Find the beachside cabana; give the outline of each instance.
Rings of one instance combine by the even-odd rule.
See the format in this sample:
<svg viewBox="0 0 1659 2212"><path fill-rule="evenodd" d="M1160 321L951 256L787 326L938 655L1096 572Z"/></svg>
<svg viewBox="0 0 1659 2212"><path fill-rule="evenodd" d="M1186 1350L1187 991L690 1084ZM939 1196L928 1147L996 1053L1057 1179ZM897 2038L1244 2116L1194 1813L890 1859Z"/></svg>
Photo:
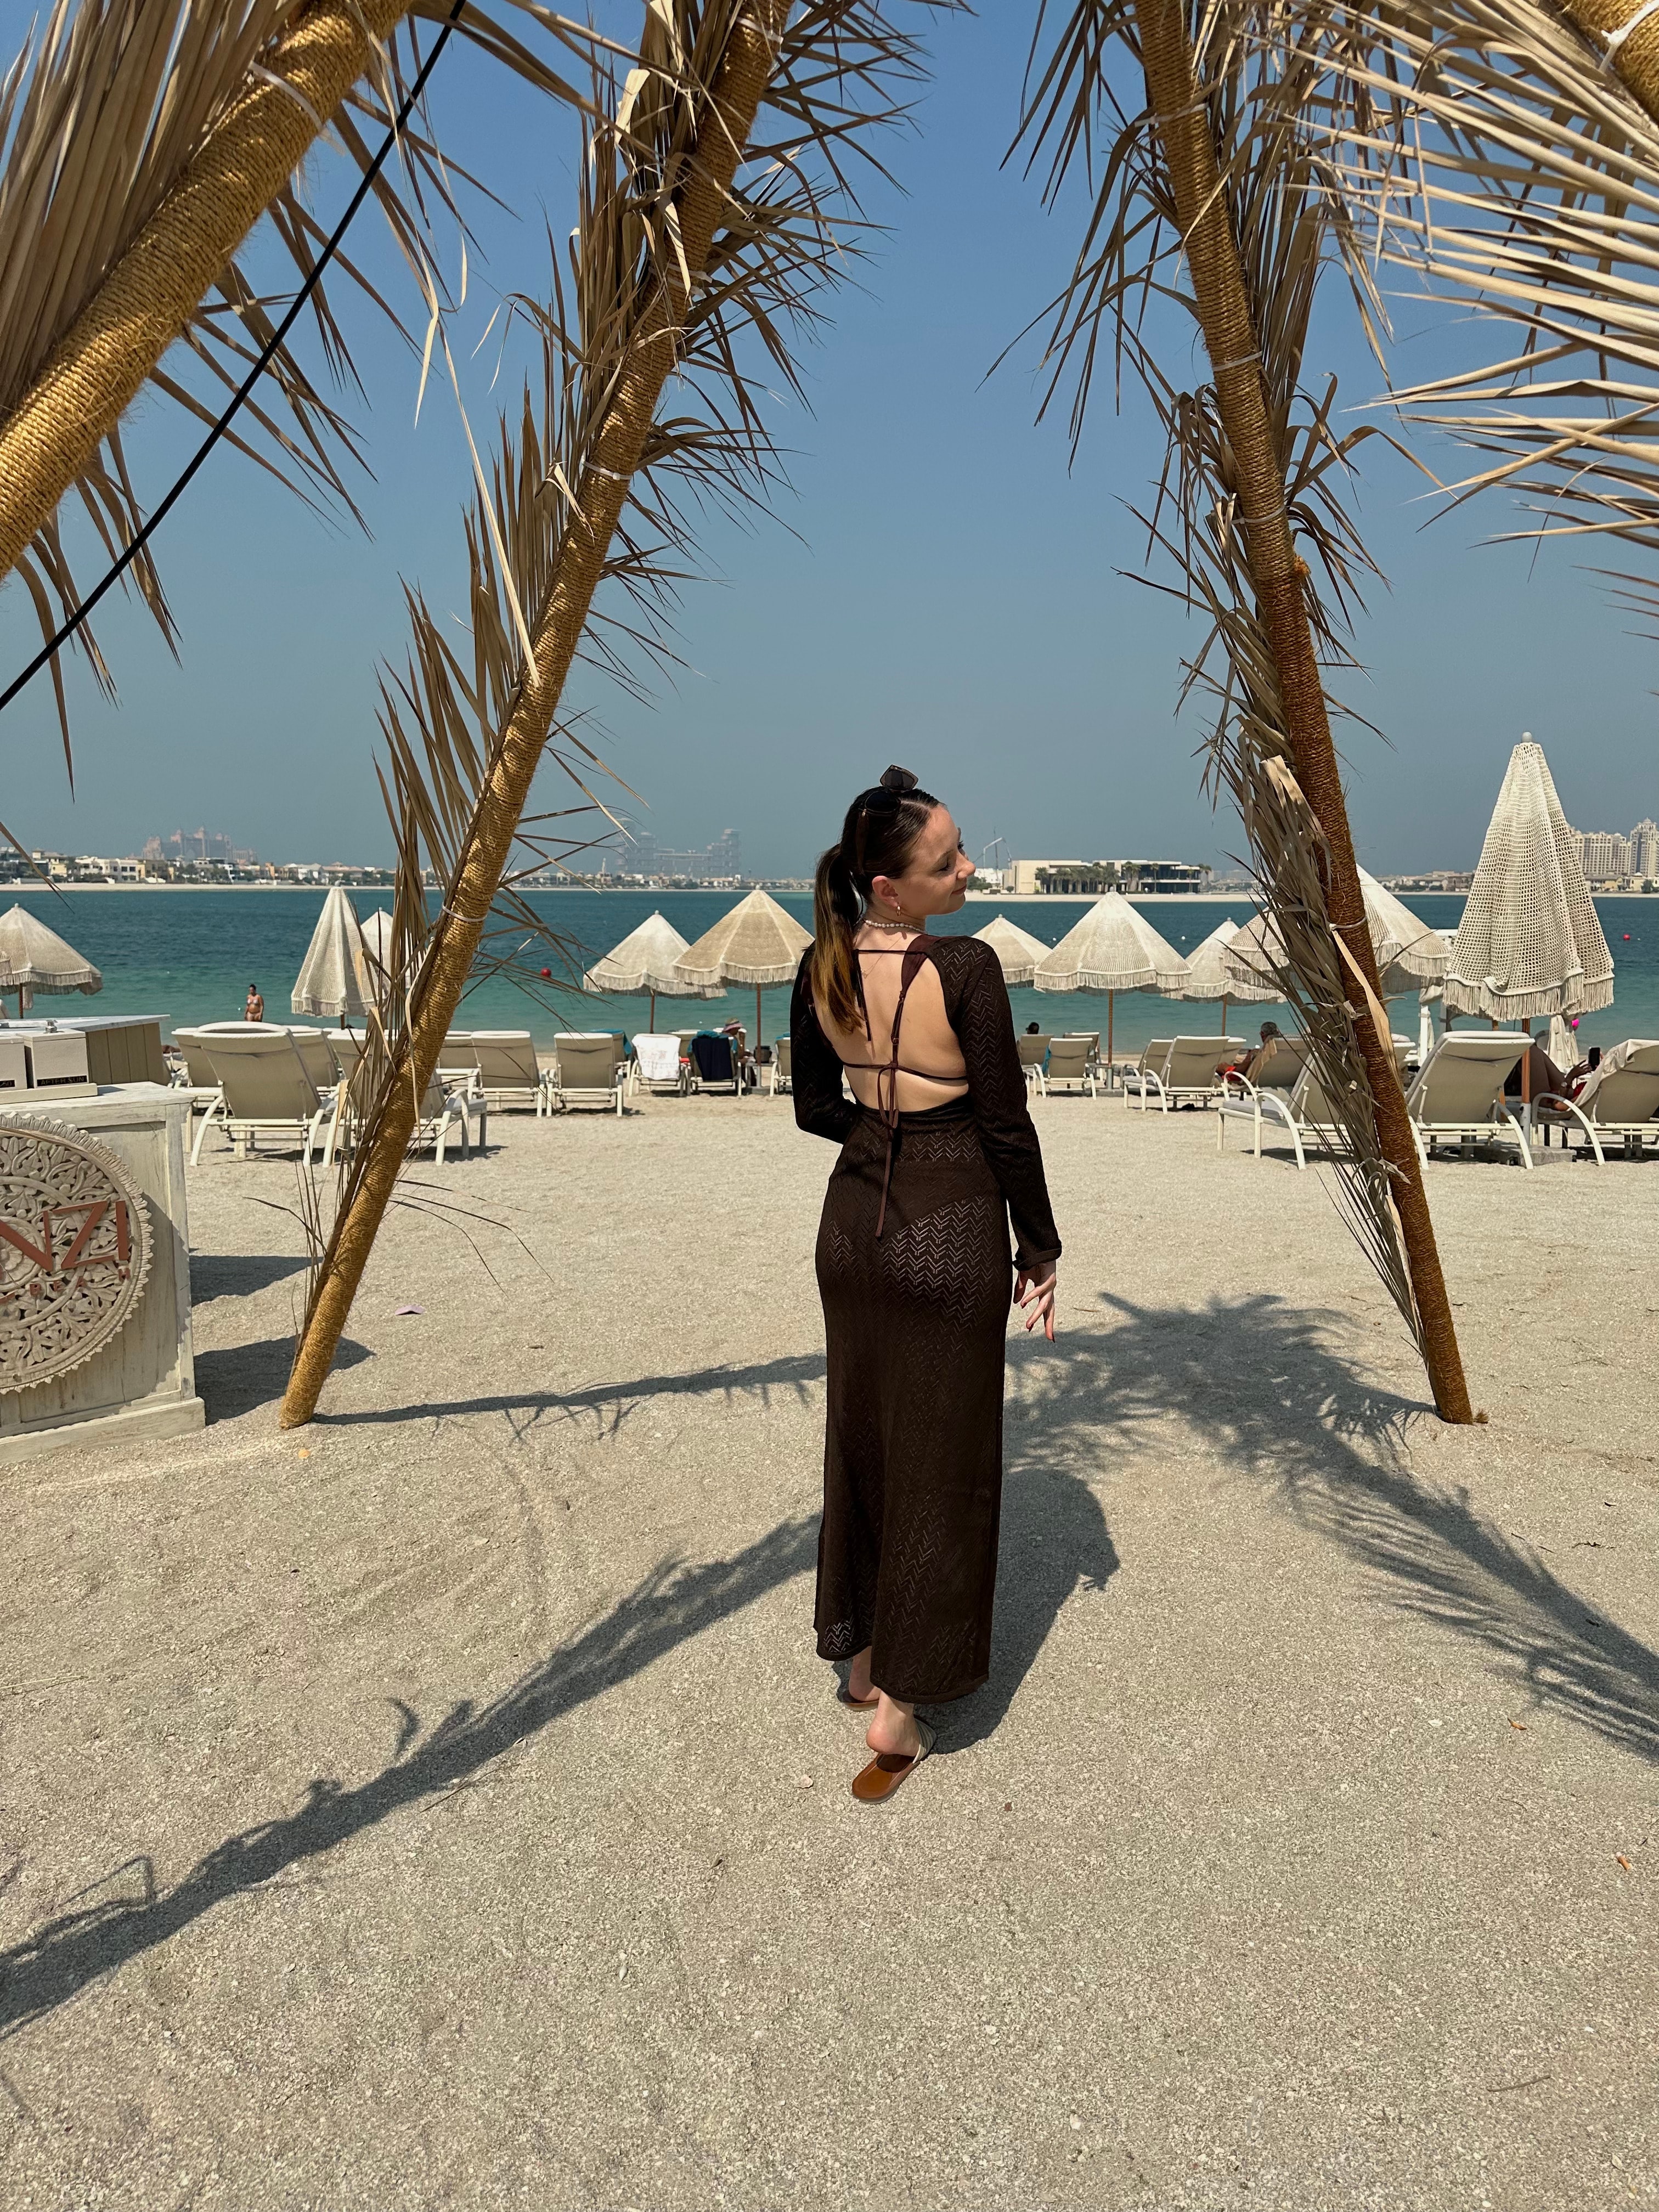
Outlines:
<svg viewBox="0 0 1659 2212"><path fill-rule="evenodd" d="M1459 929L1453 941L1443 986L1447 1010L1485 1015L1494 1023L1518 1022L1529 1036L1534 1018L1570 1018L1604 1008L1613 1000L1613 963L1586 884L1580 853L1565 818L1541 746L1527 736L1511 754ZM1530 1069L1523 1057L1523 1100Z"/></svg>
<svg viewBox="0 0 1659 2212"><path fill-rule="evenodd" d="M763 890L753 890L684 952L674 963L674 974L692 985L724 987L736 982L755 987L757 1009L756 1044L761 1041L763 988L793 983L802 954L812 941L811 934Z"/></svg>
<svg viewBox="0 0 1659 2212"><path fill-rule="evenodd" d="M344 888L337 885L328 891L289 1001L295 1014L362 1020L377 1006L380 994L369 965L362 930L354 907Z"/></svg>
<svg viewBox="0 0 1659 2212"><path fill-rule="evenodd" d="M655 1000L658 995L710 998L722 995L724 985L694 982L678 972L676 963L689 949L686 941L659 912L654 912L583 975L584 990L600 995L650 994L649 1030L655 1030Z"/></svg>
<svg viewBox="0 0 1659 2212"><path fill-rule="evenodd" d="M28 909L16 903L0 918L0 995L17 994L20 1015L29 1009L34 994L96 994L102 988L102 974Z"/></svg>
<svg viewBox="0 0 1659 2212"><path fill-rule="evenodd" d="M1002 968L1006 984L1010 988L1031 984L1037 963L1048 956L1050 948L1040 939L1000 915L975 933L977 939L991 945Z"/></svg>
<svg viewBox="0 0 1659 2212"><path fill-rule="evenodd" d="M1113 1030L1115 995L1123 991L1173 994L1186 975L1187 964L1121 892L1105 892L1036 966L1032 981L1038 990L1058 993L1104 993L1108 998L1106 1059L1109 1088L1112 1081Z"/></svg>

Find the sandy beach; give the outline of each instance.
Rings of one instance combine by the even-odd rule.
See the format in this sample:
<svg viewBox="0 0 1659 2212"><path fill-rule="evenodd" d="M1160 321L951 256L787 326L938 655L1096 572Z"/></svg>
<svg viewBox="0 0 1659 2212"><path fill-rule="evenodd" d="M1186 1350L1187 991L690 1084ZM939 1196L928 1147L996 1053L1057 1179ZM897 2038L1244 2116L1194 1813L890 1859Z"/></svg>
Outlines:
<svg viewBox="0 0 1659 2212"><path fill-rule="evenodd" d="M319 1421L289 1437L274 1425L302 1279L292 1159L209 1152L191 1179L198 1371L212 1425L188 1443L63 1455L0 1472L8 1530L0 1851L0 2192L9 2208L569 2207L1468 2209L1659 2203L1653 1978L1659 1966L1659 1505L1652 1389L1651 1183L1640 1166L1437 1164L1429 1183L1483 1428L1443 1428L1397 1317L1338 1219L1327 1177L1215 1149L1212 1121L1058 1096L1036 1105L1063 1237L1059 1344L1012 1343L996 1672L978 1696L939 1712L940 1753L883 1810L850 1800L860 1735L811 1647L811 1610L823 1363L811 1254L830 1148L796 1133L787 1101L645 1100L629 1118L492 1116L488 1157L412 1177L379 1246Z"/></svg>

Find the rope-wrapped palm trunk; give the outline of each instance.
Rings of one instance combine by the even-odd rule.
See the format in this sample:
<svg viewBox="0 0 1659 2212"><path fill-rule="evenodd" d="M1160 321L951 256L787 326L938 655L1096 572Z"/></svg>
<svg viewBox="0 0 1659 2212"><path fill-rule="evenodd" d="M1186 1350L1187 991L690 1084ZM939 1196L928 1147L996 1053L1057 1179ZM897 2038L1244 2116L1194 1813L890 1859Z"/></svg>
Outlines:
<svg viewBox="0 0 1659 2212"><path fill-rule="evenodd" d="M734 27L711 89L707 118L677 203L680 254L670 256L653 305L643 318L575 491L574 510L520 690L476 807L446 906L434 926L386 1091L369 1119L368 1155L353 1182L326 1247L280 1417L285 1428L311 1419L416 1125L416 1111L473 966L483 930L498 891L633 477L641 463L665 382L675 363L694 286L700 282L787 23L789 0L760 0Z"/></svg>
<svg viewBox="0 0 1659 2212"><path fill-rule="evenodd" d="M59 340L38 377L0 423L0 578L9 573L192 318L198 307L371 63L374 42L384 40L409 11L411 0L316 0L261 64L261 74L210 131L173 187Z"/></svg>
<svg viewBox="0 0 1659 2212"><path fill-rule="evenodd" d="M1380 1148L1387 1162L1417 1311L1421 1346L1437 1406L1446 1420L1465 1424L1474 1419L1418 1154L1386 1024L1380 1017L1380 987L1305 594L1306 570L1297 552L1286 513L1285 476L1273 434L1254 314L1205 103L1198 93L1182 0L1134 0L1148 94L1177 212L1194 301L1211 362L1218 416L1233 459L1238 514L1260 621L1273 657L1285 730L1295 774L1325 844L1328 918L1357 982L1354 1028L1366 1067Z"/></svg>

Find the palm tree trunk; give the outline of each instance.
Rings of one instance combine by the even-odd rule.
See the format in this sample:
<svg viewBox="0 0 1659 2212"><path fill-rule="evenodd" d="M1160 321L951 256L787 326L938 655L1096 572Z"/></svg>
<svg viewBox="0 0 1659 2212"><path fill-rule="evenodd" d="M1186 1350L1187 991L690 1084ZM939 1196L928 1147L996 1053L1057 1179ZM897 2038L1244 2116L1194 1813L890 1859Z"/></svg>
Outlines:
<svg viewBox="0 0 1659 2212"><path fill-rule="evenodd" d="M408 11L410 0L315 0L261 64L263 72L211 131L172 191L92 295L0 428L0 577L6 576L96 453L258 220L285 185L343 100L370 66L372 42L384 40Z"/></svg>
<svg viewBox="0 0 1659 2212"><path fill-rule="evenodd" d="M497 891L635 469L641 459L690 301L680 273L665 276L654 307L643 322L579 483L555 581L533 639L533 656L482 793L422 970L405 1042L371 1138L371 1155L334 1225L280 1414L283 1428L303 1425L313 1414L414 1128L416 1111L473 964L482 929ZM698 283L786 28L790 0L758 0L734 27L710 94L709 118L690 161L678 212L684 270Z"/></svg>
<svg viewBox="0 0 1659 2212"><path fill-rule="evenodd" d="M1614 71L1652 118L1659 122L1659 17L1644 12L1644 0L1561 0L1563 12ZM1626 37L1620 34L1639 14L1644 20Z"/></svg>
<svg viewBox="0 0 1659 2212"><path fill-rule="evenodd" d="M1329 860L1328 914L1339 941L1380 1004L1380 986L1304 589L1307 572L1296 550L1285 510L1285 482L1273 431L1252 309L1207 113L1196 88L1183 0L1134 0L1147 89L1176 204L1196 307L1210 360L1220 420L1233 455L1240 515L1260 618L1276 665L1286 737L1297 779L1328 842ZM1379 1142L1389 1169L1431 1386L1443 1419L1462 1424L1474 1419L1419 1158L1387 1028L1365 1003L1355 1015L1356 1035L1366 1065Z"/></svg>

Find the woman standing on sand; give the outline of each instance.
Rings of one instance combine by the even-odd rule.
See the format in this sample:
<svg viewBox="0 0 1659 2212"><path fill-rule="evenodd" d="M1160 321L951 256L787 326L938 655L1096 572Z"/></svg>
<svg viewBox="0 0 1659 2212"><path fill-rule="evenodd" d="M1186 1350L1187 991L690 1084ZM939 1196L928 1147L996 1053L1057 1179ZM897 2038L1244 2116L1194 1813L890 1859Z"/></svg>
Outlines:
<svg viewBox="0 0 1659 2212"><path fill-rule="evenodd" d="M886 1800L933 1747L914 1707L963 1697L988 1679L999 1527L1005 1329L1011 1300L1010 1215L1018 1249L1012 1296L1053 1341L1057 1237L1000 966L990 948L972 936L929 936L927 918L961 908L973 871L948 810L892 767L849 808L841 837L817 868L815 942L802 959L791 1010L793 1094L798 1126L842 1145L827 1189L816 1258L829 1346L824 1497L815 1620L820 1656L851 1664L842 1702L872 1714L866 1740L874 1757L852 1783L860 1802ZM856 1103L842 1096L845 1067Z"/></svg>

